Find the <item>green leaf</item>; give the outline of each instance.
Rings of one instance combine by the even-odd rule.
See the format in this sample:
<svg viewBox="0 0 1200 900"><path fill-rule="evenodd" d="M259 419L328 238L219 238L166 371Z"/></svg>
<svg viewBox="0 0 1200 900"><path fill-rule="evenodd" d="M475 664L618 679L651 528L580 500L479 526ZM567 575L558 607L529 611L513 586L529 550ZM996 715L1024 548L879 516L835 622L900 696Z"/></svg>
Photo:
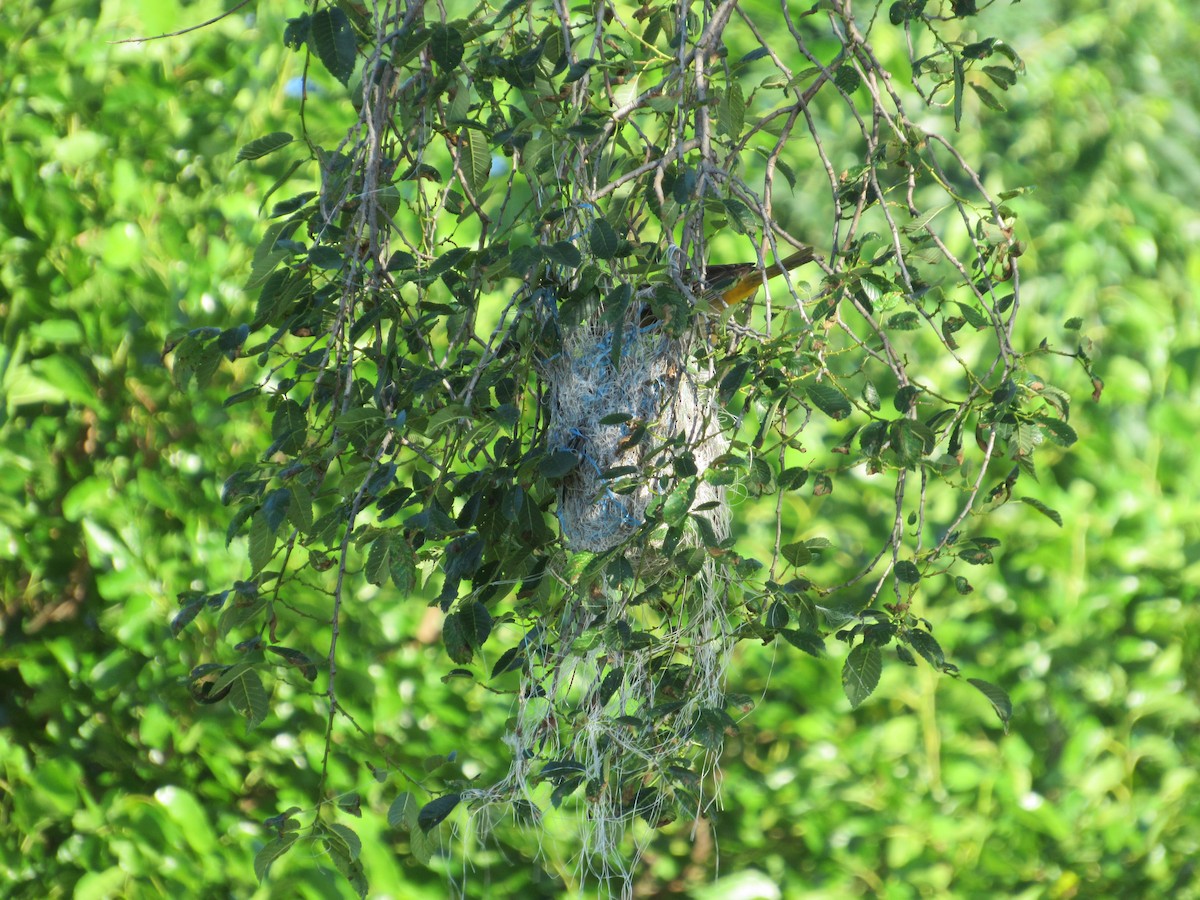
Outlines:
<svg viewBox="0 0 1200 900"><path fill-rule="evenodd" d="M1003 725L1006 734L1012 714L1012 703L1006 692L999 687L980 679L970 678L966 680L984 695L992 705Z"/></svg>
<svg viewBox="0 0 1200 900"><path fill-rule="evenodd" d="M852 410L850 402L840 391L829 385L822 383L809 385L806 391L809 400L820 410L835 420L840 420L849 416Z"/></svg>
<svg viewBox="0 0 1200 900"><path fill-rule="evenodd" d="M1020 497L1020 501L1034 508L1061 527L1063 526L1063 521L1061 515L1055 510L1047 506L1037 499L1030 497Z"/></svg>
<svg viewBox="0 0 1200 900"><path fill-rule="evenodd" d="M812 559L812 554L805 542L790 543L781 547L781 552L787 562L798 568L808 564Z"/></svg>
<svg viewBox="0 0 1200 900"><path fill-rule="evenodd" d="M265 879L273 862L280 858L295 844L299 837L298 832L289 832L275 838L262 847L255 856L254 863L254 872L260 884Z"/></svg>
<svg viewBox="0 0 1200 900"><path fill-rule="evenodd" d="M464 133L466 152L461 155L461 164L473 193L478 194L484 187L491 174L492 159L491 152L486 136L479 130L472 128L467 128Z"/></svg>
<svg viewBox="0 0 1200 900"><path fill-rule="evenodd" d="M970 86L976 93L985 105L990 108L997 111L1005 111L1005 107L991 91L977 84L972 83Z"/></svg>
<svg viewBox="0 0 1200 900"><path fill-rule="evenodd" d="M247 668L231 681L228 699L231 705L247 719L247 732L251 731L264 721L269 710L268 698L258 674L252 669Z"/></svg>
<svg viewBox="0 0 1200 900"><path fill-rule="evenodd" d="M449 70L457 67L462 60L465 53L465 46L463 38L457 29L452 26L439 24L433 27L430 32L429 44L430 52L434 61L444 70Z"/></svg>
<svg viewBox="0 0 1200 900"><path fill-rule="evenodd" d="M495 621L483 603L477 601L473 601L460 609L459 613L464 635L467 641L473 648L478 649L482 646L490 634Z"/></svg>
<svg viewBox="0 0 1200 900"><path fill-rule="evenodd" d="M921 578L920 571L913 561L907 560L901 560L896 563L895 568L895 573L897 581L906 584L915 584L920 582Z"/></svg>
<svg viewBox="0 0 1200 900"><path fill-rule="evenodd" d="M286 132L274 132L250 142L240 148L234 163L246 160L254 160L267 155L294 141L293 135Z"/></svg>
<svg viewBox="0 0 1200 900"><path fill-rule="evenodd" d="M604 219L600 218L594 221L589 231L589 246L593 255L598 259L612 259L616 254L619 247L619 239L613 227Z"/></svg>
<svg viewBox="0 0 1200 900"><path fill-rule="evenodd" d="M288 647L268 645L265 649L269 652L281 657L287 664L299 670L305 679L313 682L317 676L317 667L306 654Z"/></svg>
<svg viewBox="0 0 1200 900"><path fill-rule="evenodd" d="M277 408L272 420L272 436L275 442L275 450L288 455L294 455L304 448L307 438L307 421L303 410L295 400L285 399Z"/></svg>
<svg viewBox="0 0 1200 900"><path fill-rule="evenodd" d="M852 648L842 668L842 682L845 693L853 709L857 708L877 687L882 672L882 658L878 647L864 643Z"/></svg>
<svg viewBox="0 0 1200 900"><path fill-rule="evenodd" d="M740 388L751 366L751 361L743 359L735 363L731 369L722 378L718 387L718 396L721 403L726 404Z"/></svg>
<svg viewBox="0 0 1200 900"><path fill-rule="evenodd" d="M953 59L953 83L954 87L953 98L953 114L955 131L959 130L962 115L963 91L965 80L965 71L962 58L956 55Z"/></svg>
<svg viewBox="0 0 1200 900"><path fill-rule="evenodd" d="M355 832L346 826L337 823L328 825L327 842L340 844L339 851L351 861L357 860L361 852L361 841Z"/></svg>
<svg viewBox="0 0 1200 900"><path fill-rule="evenodd" d="M312 15L310 38L310 45L327 70L343 85L347 85L356 67L357 43L353 28L346 14L338 7L320 9Z"/></svg>
<svg viewBox="0 0 1200 900"><path fill-rule="evenodd" d="M784 637L790 644L815 657L821 658L825 652L824 640L819 634L795 629L785 629L782 633Z"/></svg>
<svg viewBox="0 0 1200 900"><path fill-rule="evenodd" d="M446 616L443 625L442 638L448 655L453 662L462 665L469 663L473 656L473 651L467 637L464 625L458 612L454 612Z"/></svg>
<svg viewBox="0 0 1200 900"><path fill-rule="evenodd" d="M248 548L252 574L256 574L263 570L270 561L272 557L275 545L275 536L264 511L260 511L254 515L249 533Z"/></svg>
<svg viewBox="0 0 1200 900"><path fill-rule="evenodd" d="M945 661L944 652L934 637L928 632L921 629L911 629L904 636L905 642L915 650L933 666L940 671L944 668Z"/></svg>
<svg viewBox="0 0 1200 900"><path fill-rule="evenodd" d="M457 806L461 800L461 793L452 793L436 799L425 805L418 814L417 821L420 830L428 832L441 823Z"/></svg>
<svg viewBox="0 0 1200 900"><path fill-rule="evenodd" d="M569 268L577 268L581 265L583 260L580 251L569 241L559 241L552 245L544 246L542 250L547 258L557 264Z"/></svg>
<svg viewBox="0 0 1200 900"><path fill-rule="evenodd" d="M743 129L746 103L740 82L734 81L724 93L721 99L718 109L718 131L734 141L739 138Z"/></svg>
<svg viewBox="0 0 1200 900"><path fill-rule="evenodd" d="M1072 427L1063 421L1047 416L1040 416L1037 421L1039 425L1055 443L1063 447L1069 447L1078 441L1078 435Z"/></svg>
<svg viewBox="0 0 1200 900"><path fill-rule="evenodd" d="M393 828L406 828L411 830L417 826L417 817L418 809L416 800L410 792L405 791L399 794L389 806L387 817L388 825Z"/></svg>
<svg viewBox="0 0 1200 900"><path fill-rule="evenodd" d="M834 84L841 91L846 94L850 94L854 92L861 86L862 80L858 72L850 64L844 64L837 69L834 78Z"/></svg>
<svg viewBox="0 0 1200 900"><path fill-rule="evenodd" d="M580 460L580 455L575 451L567 449L560 449L547 454L543 459L539 467L539 471L542 477L550 479L559 479L567 475L576 468Z"/></svg>

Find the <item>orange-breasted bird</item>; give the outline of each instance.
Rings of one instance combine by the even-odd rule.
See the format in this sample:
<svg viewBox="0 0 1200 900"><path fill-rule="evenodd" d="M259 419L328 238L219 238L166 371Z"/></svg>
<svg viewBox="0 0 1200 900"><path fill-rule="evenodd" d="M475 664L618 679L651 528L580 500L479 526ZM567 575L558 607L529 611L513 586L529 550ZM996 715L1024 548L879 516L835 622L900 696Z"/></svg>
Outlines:
<svg viewBox="0 0 1200 900"><path fill-rule="evenodd" d="M706 279L700 296L711 304L714 310L719 311L742 301L753 295L766 281L813 260L816 256L811 248L803 248L763 270L755 263L726 264L708 265L706 271Z"/></svg>

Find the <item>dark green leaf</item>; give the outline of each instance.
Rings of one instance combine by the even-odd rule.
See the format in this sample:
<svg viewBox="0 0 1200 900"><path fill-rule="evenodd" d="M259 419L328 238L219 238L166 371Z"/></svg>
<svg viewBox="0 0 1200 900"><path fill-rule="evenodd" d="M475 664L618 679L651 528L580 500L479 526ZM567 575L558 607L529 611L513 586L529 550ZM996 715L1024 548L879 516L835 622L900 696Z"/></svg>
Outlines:
<svg viewBox="0 0 1200 900"><path fill-rule="evenodd" d="M907 584L917 584L921 579L921 575L919 570L915 563L909 560L899 560L895 566L895 574L898 581Z"/></svg>
<svg viewBox="0 0 1200 900"><path fill-rule="evenodd" d="M477 601L473 601L460 608L459 613L465 638L474 649L480 649L490 634L495 621L485 606Z"/></svg>
<svg viewBox="0 0 1200 900"><path fill-rule="evenodd" d="M464 665L470 662L473 656L473 651L467 638L466 631L458 611L446 616L443 625L443 643L451 660L458 664Z"/></svg>
<svg viewBox="0 0 1200 900"><path fill-rule="evenodd" d="M295 138L288 132L274 132L265 136L252 141L244 145L238 152L235 162L259 159L292 142Z"/></svg>
<svg viewBox="0 0 1200 900"><path fill-rule="evenodd" d="M353 28L346 14L338 7L320 9L312 15L311 31L309 39L313 50L329 72L343 85L347 84L356 67L356 56L357 44Z"/></svg>
<svg viewBox="0 0 1200 900"><path fill-rule="evenodd" d="M823 656L825 651L824 640L819 634L795 629L786 629L782 633L786 640L795 647L815 657L819 658Z"/></svg>
<svg viewBox="0 0 1200 900"><path fill-rule="evenodd" d="M852 409L850 402L840 391L829 385L822 383L809 385L806 391L809 400L820 410L835 420L840 420L849 416Z"/></svg>
<svg viewBox="0 0 1200 900"><path fill-rule="evenodd" d="M945 663L945 658L942 649L936 639L926 631L919 629L912 629L905 634L905 641L934 667L941 671Z"/></svg>
<svg viewBox="0 0 1200 900"><path fill-rule="evenodd" d="M854 93L861 85L862 79L858 72L849 64L844 64L837 69L835 74L834 81L835 86L841 91L846 94Z"/></svg>
<svg viewBox="0 0 1200 900"><path fill-rule="evenodd" d="M552 245L544 246L543 251L547 258L557 264L569 268L577 268L582 264L583 258L577 247L569 241L558 241Z"/></svg>
<svg viewBox="0 0 1200 900"><path fill-rule="evenodd" d="M1061 515L1055 510L1047 506L1039 500L1029 497L1021 497L1020 500L1030 506L1037 510L1061 527L1063 526L1063 521Z"/></svg>
<svg viewBox="0 0 1200 900"><path fill-rule="evenodd" d="M299 669L304 678L313 682L317 676L317 667L309 657L302 652L286 647L269 645L264 649L281 657L289 665Z"/></svg>
<svg viewBox="0 0 1200 900"><path fill-rule="evenodd" d="M565 449L560 449L547 454L543 459L539 467L540 474L545 478L554 479L562 478L574 470L579 463L581 457L576 451Z"/></svg>
<svg viewBox="0 0 1200 900"><path fill-rule="evenodd" d="M877 687L882 672L882 660L879 648L870 644L862 643L853 648L848 655L842 669L842 682L845 693L853 709L857 708Z"/></svg>
<svg viewBox="0 0 1200 900"><path fill-rule="evenodd" d="M1006 734L1012 714L1012 706L1010 698L1004 690L990 683L979 679L971 678L966 680L984 695L992 705L1003 725Z"/></svg>
<svg viewBox="0 0 1200 900"><path fill-rule="evenodd" d="M232 679L228 696L229 701L233 708L247 719L247 732L251 731L264 721L269 711L268 698L258 674L252 669L247 668L239 673L237 677Z"/></svg>
<svg viewBox="0 0 1200 900"><path fill-rule="evenodd" d="M273 862L284 855L295 843L299 837L298 832L288 832L273 839L261 848L255 856L254 863L255 875L260 883L265 879Z"/></svg>
<svg viewBox="0 0 1200 900"><path fill-rule="evenodd" d="M461 793L451 793L436 799L425 805L417 815L417 824L422 831L428 832L441 823L460 803Z"/></svg>
<svg viewBox="0 0 1200 900"><path fill-rule="evenodd" d="M252 574L262 571L272 558L275 545L275 537L265 514L261 511L253 516L248 541L249 558Z"/></svg>
<svg viewBox="0 0 1200 900"><path fill-rule="evenodd" d="M305 415L299 404L290 399L286 399L277 407L272 420L272 436L275 442L275 450L288 455L294 455L304 447L307 437L307 423Z"/></svg>
<svg viewBox="0 0 1200 900"><path fill-rule="evenodd" d="M1042 416L1037 419L1039 425L1050 437L1057 444L1064 447L1071 447L1078 439L1078 435L1072 427L1063 421L1047 416Z"/></svg>
<svg viewBox="0 0 1200 900"><path fill-rule="evenodd" d="M619 240L615 231L607 221L601 218L594 221L589 232L589 244L592 254L599 259L612 259L616 254L619 247Z"/></svg>
<svg viewBox="0 0 1200 900"><path fill-rule="evenodd" d="M429 44L430 52L434 61L443 69L448 70L457 67L462 60L465 52L464 38L454 26L440 24L433 27L430 32Z"/></svg>
<svg viewBox="0 0 1200 900"><path fill-rule="evenodd" d="M410 792L405 791L399 794L390 805L387 814L387 821L390 828L406 828L411 829L417 826L417 815L418 811L416 800Z"/></svg>
<svg viewBox="0 0 1200 900"><path fill-rule="evenodd" d="M781 552L785 559L792 565L797 567L801 567L808 564L812 559L812 554L807 545L803 542L796 542L785 545L781 548Z"/></svg>

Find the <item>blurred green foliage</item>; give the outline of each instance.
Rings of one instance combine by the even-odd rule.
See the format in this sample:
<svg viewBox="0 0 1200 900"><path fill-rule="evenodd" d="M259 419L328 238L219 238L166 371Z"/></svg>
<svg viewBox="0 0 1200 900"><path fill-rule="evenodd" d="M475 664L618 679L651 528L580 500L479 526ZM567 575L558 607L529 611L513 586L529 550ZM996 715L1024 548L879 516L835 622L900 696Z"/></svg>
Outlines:
<svg viewBox="0 0 1200 900"><path fill-rule="evenodd" d="M1019 206L1028 245L1023 346L1061 339L1063 321L1077 316L1107 385L1096 403L1065 360L1052 377L1078 393L1071 422L1082 438L1069 454L1041 464L1041 485L1022 487L1062 513L1063 529L1027 510L1000 510L990 530L1004 540L997 566L972 571L973 594L928 600L939 638L965 670L1008 688L1017 710L1005 737L971 688L920 669L915 680L886 669L877 694L850 713L834 665L782 645L737 651L729 688L757 699L722 758L723 810L697 829L678 822L651 843L637 888L646 895L741 896L1200 896L1200 817L1194 812L1200 727L1200 523L1195 514L1200 465L1190 443L1200 428L1200 214L1194 201L1200 176L1200 27L1181 5L1152 0L1116 8L1092 0L994 7L979 27L1000 20L1030 72L966 146L998 186L1035 185ZM266 819L311 803L323 753L304 678L283 672L269 720L252 733L228 708L194 705L182 677L213 648L170 637L175 595L201 581L238 578L242 541L227 552L220 482L264 447L271 427L221 405L253 372L245 362L219 370L209 388L176 391L160 361L173 330L249 318L252 302L242 290L260 228L256 206L277 174L233 169L235 150L251 137L295 126L296 107L282 86L300 71L280 46L281 23L237 14L202 32L146 45L107 42L170 30L220 13L218 3L143 3L42 3L0 17L0 441L0 878L17 897L270 894L320 897L351 893L319 849L287 856L260 889L252 860L273 835ZM387 805L404 789L424 800L448 778L502 771L505 709L483 692L442 682L446 659L431 647L423 600L380 594L357 603L344 625L357 656L338 691L365 732L337 736L332 777L362 791L342 798L363 843L361 860L377 895L444 897L444 875L412 863L405 834L386 825ZM481 847L468 874L447 831L448 868L476 893L554 895L563 874L533 861L525 841ZM390 761L377 778L359 768L372 754Z"/></svg>

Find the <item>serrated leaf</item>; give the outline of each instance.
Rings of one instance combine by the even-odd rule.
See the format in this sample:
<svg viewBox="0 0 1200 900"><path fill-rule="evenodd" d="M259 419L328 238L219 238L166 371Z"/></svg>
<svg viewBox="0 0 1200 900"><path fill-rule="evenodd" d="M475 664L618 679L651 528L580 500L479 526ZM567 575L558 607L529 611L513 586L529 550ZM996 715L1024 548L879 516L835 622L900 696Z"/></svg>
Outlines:
<svg viewBox="0 0 1200 900"><path fill-rule="evenodd" d="M740 388L751 365L750 360L739 360L721 380L718 387L718 396L722 404L726 404Z"/></svg>
<svg viewBox="0 0 1200 900"><path fill-rule="evenodd" d="M512 647L504 652L493 666L490 677L495 678L501 674L521 668L525 660L524 654L521 653L520 647Z"/></svg>
<svg viewBox="0 0 1200 900"><path fill-rule="evenodd" d="M492 163L491 152L486 137L481 131L472 128L465 130L464 138L466 147L466 151L462 156L464 172L468 175L469 186L474 194L482 190L490 176Z"/></svg>
<svg viewBox="0 0 1200 900"><path fill-rule="evenodd" d="M355 832L344 825L335 823L329 826L326 839L328 843L335 843L339 844L338 850L352 862L358 859L361 852L361 841Z"/></svg>
<svg viewBox="0 0 1200 900"><path fill-rule="evenodd" d="M994 558L989 549L981 547L968 547L959 552L959 557L969 564L974 565L987 565L994 563Z"/></svg>
<svg viewBox="0 0 1200 900"><path fill-rule="evenodd" d="M935 668L941 671L945 663L944 652L934 637L926 631L919 629L911 629L905 636L906 642Z"/></svg>
<svg viewBox="0 0 1200 900"><path fill-rule="evenodd" d="M318 57L329 72L343 85L347 85L356 67L357 44L353 28L345 13L337 7L320 9L313 14L311 22L310 44Z"/></svg>
<svg viewBox="0 0 1200 900"><path fill-rule="evenodd" d="M280 657L289 665L299 670L303 677L309 681L314 681L317 676L317 667L307 655L295 649L279 646L267 646L265 650Z"/></svg>
<svg viewBox="0 0 1200 900"><path fill-rule="evenodd" d="M294 141L293 135L287 132L274 132L244 144L236 156L235 162L254 160L267 155Z"/></svg>
<svg viewBox="0 0 1200 900"><path fill-rule="evenodd" d="M398 795L389 807L387 815L388 825L393 828L404 828L411 829L417 826L417 815L418 809L416 800L410 792L405 791Z"/></svg>
<svg viewBox="0 0 1200 900"><path fill-rule="evenodd" d="M445 70L456 68L462 60L465 52L465 46L463 38L457 29L452 26L439 24L431 29L429 43L430 52L434 61Z"/></svg>
<svg viewBox="0 0 1200 900"><path fill-rule="evenodd" d="M473 655L473 650L467 638L465 629L459 613L455 612L446 616L443 624L442 639L448 655L453 662L462 665L469 663Z"/></svg>
<svg viewBox="0 0 1200 900"><path fill-rule="evenodd" d="M254 863L254 869L256 877L261 884L268 874L271 865L291 848L299 838L299 834L295 832L289 832L275 838L262 847L255 856Z"/></svg>
<svg viewBox="0 0 1200 900"><path fill-rule="evenodd" d="M881 653L878 647L863 643L853 648L848 655L842 670L842 682L844 690L852 708L856 708L873 693L878 684L882 669Z"/></svg>
<svg viewBox="0 0 1200 900"><path fill-rule="evenodd" d="M970 678L966 680L984 695L992 705L1003 725L1006 734L1012 714L1012 703L1006 692L997 686L980 679Z"/></svg>
<svg viewBox="0 0 1200 900"><path fill-rule="evenodd" d="M1055 510L1047 506L1037 499L1030 497L1020 497L1021 501L1037 510L1059 526L1063 527L1063 521L1061 515Z"/></svg>
<svg viewBox="0 0 1200 900"><path fill-rule="evenodd" d="M971 87L979 97L985 106L997 111L1005 111L1006 107L1002 104L998 98L987 89L977 84L971 83Z"/></svg>
<svg viewBox="0 0 1200 900"><path fill-rule="evenodd" d="M461 793L452 793L436 799L425 805L418 814L417 823L421 831L428 832L442 822L457 806L461 800Z"/></svg>
<svg viewBox="0 0 1200 900"><path fill-rule="evenodd" d="M781 632L787 641L794 646L811 655L818 658L822 657L825 651L824 640L819 634L795 629L787 629Z"/></svg>
<svg viewBox="0 0 1200 900"><path fill-rule="evenodd" d="M248 551L252 574L257 574L270 562L275 546L275 535L269 524L267 516L260 510L253 518L248 538Z"/></svg>
<svg viewBox="0 0 1200 900"><path fill-rule="evenodd" d="M832 386L823 383L809 385L806 391L809 400L820 410L835 420L840 420L849 416L852 409L850 402L842 393Z"/></svg>
<svg viewBox="0 0 1200 900"><path fill-rule="evenodd" d="M294 455L303 448L307 438L307 421L303 410L297 402L287 398L277 407L272 420L272 436L277 451L289 455Z"/></svg>
<svg viewBox="0 0 1200 900"><path fill-rule="evenodd" d="M539 466L539 471L542 477L553 479L562 478L576 468L580 460L580 456L577 452L567 449L558 449L546 455Z"/></svg>
<svg viewBox="0 0 1200 900"><path fill-rule="evenodd" d="M231 682L228 697L230 704L247 719L247 732L251 731L264 721L269 710L268 698L258 674L251 669L244 669Z"/></svg>
<svg viewBox="0 0 1200 900"><path fill-rule="evenodd" d="M1037 422L1056 444L1065 447L1069 447L1078 441L1078 435L1072 427L1063 421L1049 417L1041 417Z"/></svg>
<svg viewBox="0 0 1200 900"><path fill-rule="evenodd" d="M601 218L594 221L589 231L589 246L593 255L598 259L612 259L616 254L619 247L619 239L613 227L605 220Z"/></svg>
<svg viewBox="0 0 1200 900"><path fill-rule="evenodd" d="M543 252L547 258L556 264L569 268L577 268L582 264L583 258L578 248L569 241L560 241L542 248Z"/></svg>
<svg viewBox="0 0 1200 900"><path fill-rule="evenodd" d="M472 647L478 649L484 644L490 634L494 624L494 620L484 604L478 601L473 601L460 609L461 621L465 638Z"/></svg>
<svg viewBox="0 0 1200 900"><path fill-rule="evenodd" d="M861 86L862 80L858 72L851 66L847 64L839 67L835 73L834 82L836 87L845 94L849 94L855 91Z"/></svg>
<svg viewBox="0 0 1200 900"><path fill-rule="evenodd" d="M781 548L781 552L787 562L798 568L808 564L812 559L812 553L808 546L803 542L796 542L785 545Z"/></svg>
<svg viewBox="0 0 1200 900"><path fill-rule="evenodd" d="M288 511L288 517L295 528L302 532L306 532L311 529L313 522L313 500L310 490L302 482L296 481L291 486L291 500Z"/></svg>
<svg viewBox="0 0 1200 900"><path fill-rule="evenodd" d="M368 551L365 572L367 579L369 583L378 586L385 584L390 575L392 534L386 533L381 535L372 542Z"/></svg>
<svg viewBox="0 0 1200 900"><path fill-rule="evenodd" d="M718 111L718 131L735 141L739 138L744 125L744 118L746 106L743 90L739 82L734 81L725 92L721 99Z"/></svg>

